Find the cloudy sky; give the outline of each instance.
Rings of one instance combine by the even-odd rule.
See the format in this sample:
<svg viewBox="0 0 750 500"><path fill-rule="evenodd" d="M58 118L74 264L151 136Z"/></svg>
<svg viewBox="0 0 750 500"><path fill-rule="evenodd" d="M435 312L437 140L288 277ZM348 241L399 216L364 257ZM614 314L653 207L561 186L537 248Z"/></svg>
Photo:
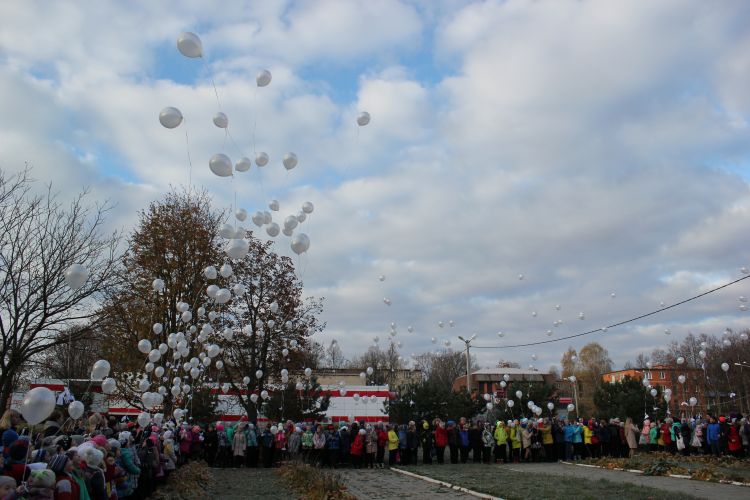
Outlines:
<svg viewBox="0 0 750 500"><path fill-rule="evenodd" d="M477 333L476 346L495 346L549 340L615 323L678 301L743 276L739 268L750 265L747 230L750 225L750 4L746 2L661 1L657 2L385 0L214 2L91 2L0 2L0 168L12 173L32 163L34 176L68 194L89 186L94 197L118 203L109 225L130 229L139 210L174 186L192 184L209 189L218 207L240 206L252 213L277 198L282 206L275 219L297 213L305 200L315 203L315 213L300 227L311 239L310 251L298 261L307 294L325 297L327 329L318 340L338 339L349 357L366 348L376 336L386 343L390 324L395 321L404 356L459 343L455 336ZM594 340L604 344L617 365L684 335L749 326L737 298L750 294L749 279L705 298L633 324L580 338L533 347L476 350L480 365L490 366L500 357L545 368L559 361L562 351ZM255 150L269 153L269 166L222 179L208 169L210 155L223 152L235 160ZM186 59L176 50L176 39L183 30L198 33L204 44L204 59ZM186 122L171 131L160 126L157 116L165 105L181 108ZM210 121L219 108L228 115L232 141ZM299 167L287 173L280 160L288 150L299 155ZM257 89L254 76L265 67L273 73L272 85ZM370 125L358 129L355 118L364 109L373 116ZM276 237L280 253L291 255L288 237Z"/></svg>

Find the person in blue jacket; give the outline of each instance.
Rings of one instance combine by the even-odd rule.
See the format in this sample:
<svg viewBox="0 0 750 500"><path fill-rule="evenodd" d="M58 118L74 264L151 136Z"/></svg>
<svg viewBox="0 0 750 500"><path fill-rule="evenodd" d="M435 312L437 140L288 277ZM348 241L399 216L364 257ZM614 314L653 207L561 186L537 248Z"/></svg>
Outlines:
<svg viewBox="0 0 750 500"><path fill-rule="evenodd" d="M564 429L565 451L565 459L569 461L573 460L574 454L574 438L575 430L576 426L572 420L565 425Z"/></svg>
<svg viewBox="0 0 750 500"><path fill-rule="evenodd" d="M720 455L720 451L721 429L720 425L715 418L711 415L707 431L707 442L710 449L713 454L717 457Z"/></svg>
<svg viewBox="0 0 750 500"><path fill-rule="evenodd" d="M460 456L461 463L465 463L467 462L470 449L469 430L469 425L466 418L462 417L459 421L459 434Z"/></svg>

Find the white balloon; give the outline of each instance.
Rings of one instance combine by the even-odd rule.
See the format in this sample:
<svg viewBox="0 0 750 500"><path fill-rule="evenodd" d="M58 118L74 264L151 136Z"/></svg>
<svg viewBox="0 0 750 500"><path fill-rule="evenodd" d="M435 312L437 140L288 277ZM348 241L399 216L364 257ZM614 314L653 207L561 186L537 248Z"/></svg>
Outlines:
<svg viewBox="0 0 750 500"><path fill-rule="evenodd" d="M283 348L285 349L282 349L282 355L283 357L287 357L289 354L289 350L287 348Z"/></svg>
<svg viewBox="0 0 750 500"><path fill-rule="evenodd" d="M99 380L103 379L109 375L110 371L110 363L105 360L99 360L94 363L92 368L91 377L93 379Z"/></svg>
<svg viewBox="0 0 750 500"><path fill-rule="evenodd" d="M258 167L263 167L267 165L269 161L269 157L267 153L263 152L260 152L256 154L255 162Z"/></svg>
<svg viewBox="0 0 750 500"><path fill-rule="evenodd" d="M153 280L152 285L153 290L157 292L161 292L165 289L165 284L163 280L157 278L157 279Z"/></svg>
<svg viewBox="0 0 750 500"><path fill-rule="evenodd" d="M254 393L250 395L250 399L253 404L257 403L258 399L258 395Z"/></svg>
<svg viewBox="0 0 750 500"><path fill-rule="evenodd" d="M512 399L507 400L507 403L506 403L509 408L513 408L515 403L514 402Z"/></svg>
<svg viewBox="0 0 750 500"><path fill-rule="evenodd" d="M196 34L189 32L184 32L177 38L177 47L180 53L186 57L193 58L202 57L202 43L200 39Z"/></svg>
<svg viewBox="0 0 750 500"><path fill-rule="evenodd" d="M242 259L248 254L249 250L249 242L244 239L230 239L225 248L225 252L230 258L235 259Z"/></svg>
<svg viewBox="0 0 750 500"><path fill-rule="evenodd" d="M571 412L575 410L575 405L571 403L572 404L568 404L567 408L568 412Z"/></svg>
<svg viewBox="0 0 750 500"><path fill-rule="evenodd" d="M177 127L181 124L183 120L183 116L180 110L174 107L166 107L161 110L159 117L159 121L161 125L168 129L172 129Z"/></svg>
<svg viewBox="0 0 750 500"><path fill-rule="evenodd" d="M196 378L199 376L200 372L200 371L198 368L194 367L190 370L190 375L192 378Z"/></svg>
<svg viewBox="0 0 750 500"><path fill-rule="evenodd" d="M245 221L247 217L248 214L245 208L240 208L235 211L235 218L240 221Z"/></svg>
<svg viewBox="0 0 750 500"><path fill-rule="evenodd" d="M309 378L312 374L312 369L308 367L309 368L305 368L304 372L305 376Z"/></svg>
<svg viewBox="0 0 750 500"><path fill-rule="evenodd" d="M291 152L285 154L283 158L283 164L286 169L290 170L296 167L298 163L298 159L295 153Z"/></svg>
<svg viewBox="0 0 750 500"><path fill-rule="evenodd" d="M146 427L151 421L151 417L149 413L147 412L142 412L138 415L137 420L138 424L142 427Z"/></svg>
<svg viewBox="0 0 750 500"><path fill-rule="evenodd" d="M299 255L306 252L309 248L310 244L310 241L307 235L303 233L298 233L293 237L291 244L291 248L293 252Z"/></svg>
<svg viewBox="0 0 750 500"><path fill-rule="evenodd" d="M521 390L517 390L515 394L517 398L521 399L523 394Z"/></svg>
<svg viewBox="0 0 750 500"><path fill-rule="evenodd" d="M231 291L225 288L221 288L216 294L216 295L214 299L218 304L223 304L227 302L231 299Z"/></svg>
<svg viewBox="0 0 750 500"><path fill-rule="evenodd" d="M228 177L232 175L233 166L231 161L229 157L223 153L219 153L212 156L209 161L209 166L211 171L216 175L220 177Z"/></svg>
<svg viewBox="0 0 750 500"><path fill-rule="evenodd" d="M220 275L225 278L232 276L233 272L231 265L224 263L221 267L219 271Z"/></svg>
<svg viewBox="0 0 750 500"><path fill-rule="evenodd" d="M652 397L656 397L658 393L657 389L653 388L650 391L650 393Z"/></svg>
<svg viewBox="0 0 750 500"><path fill-rule="evenodd" d="M295 216L291 215L285 218L284 223L284 227L287 229L293 229L297 227L298 223L299 222Z"/></svg>
<svg viewBox="0 0 750 500"><path fill-rule="evenodd" d="M138 384L139 390L142 391L146 391L150 386L151 385L148 379L141 379Z"/></svg>
<svg viewBox="0 0 750 500"><path fill-rule="evenodd" d="M78 401L72 401L68 406L68 413L71 419L77 420L82 417L84 412L84 406L82 402Z"/></svg>
<svg viewBox="0 0 750 500"><path fill-rule="evenodd" d="M307 216L304 212L299 212L296 217L297 221L300 223L304 222L306 220Z"/></svg>
<svg viewBox="0 0 750 500"><path fill-rule="evenodd" d="M225 113L221 112L217 112L214 116L213 118L213 122L216 127L221 128L227 128L228 126L228 118Z"/></svg>
<svg viewBox="0 0 750 500"><path fill-rule="evenodd" d="M159 335L163 332L163 325L160 323L156 323L152 326L152 330L154 334ZM146 353L143 351L142 351L142 352Z"/></svg>
<svg viewBox="0 0 750 500"><path fill-rule="evenodd" d="M721 368L724 372L728 372L730 366L728 363L724 362L721 364Z"/></svg>
<svg viewBox="0 0 750 500"><path fill-rule="evenodd" d="M219 360L218 359L215 363L215 367L220 370L222 369L224 365L223 361Z"/></svg>
<svg viewBox="0 0 750 500"><path fill-rule="evenodd" d="M281 231L283 234L289 237L293 236L294 230L286 227L281 230Z"/></svg>
<svg viewBox="0 0 750 500"><path fill-rule="evenodd" d="M189 323L192 319L192 313L189 311L184 311L181 315L180 320L184 323Z"/></svg>
<svg viewBox="0 0 750 500"><path fill-rule="evenodd" d="M264 211L262 212L263 216L263 223L266 224L270 224L272 221L272 214L268 211Z"/></svg>
<svg viewBox="0 0 750 500"><path fill-rule="evenodd" d="M258 87L264 87L270 84L272 79L272 75L270 71L266 69L262 69L256 76L256 83Z"/></svg>
<svg viewBox="0 0 750 500"><path fill-rule="evenodd" d="M260 397L265 400L269 398L269 394L267 390L262 390L260 394Z"/></svg>
<svg viewBox="0 0 750 500"><path fill-rule="evenodd" d="M554 405L555 406L553 402L548 402L547 405L548 410L552 411L554 409Z"/></svg>
<svg viewBox="0 0 750 500"><path fill-rule="evenodd" d="M36 387L27 392L22 402L20 411L27 423L31 425L35 425L45 420L51 414L55 407L56 399L54 393L49 389L45 387Z"/></svg>
<svg viewBox="0 0 750 500"><path fill-rule="evenodd" d="M697 398L693 397L692 396L689 400L689 401L690 406L694 406L698 403Z"/></svg>
<svg viewBox="0 0 750 500"><path fill-rule="evenodd" d="M150 352L152 348L151 343L148 339L143 339L138 342L138 349L141 353L146 354Z"/></svg>
<svg viewBox="0 0 750 500"><path fill-rule="evenodd" d="M312 202L307 201L302 204L302 211L307 214L311 214L314 210L314 206Z"/></svg>
<svg viewBox="0 0 750 500"><path fill-rule="evenodd" d="M76 290L80 289L82 287L89 277L89 272L83 265L75 263L68 267L64 273L64 278L66 283L71 289Z"/></svg>
<svg viewBox="0 0 750 500"><path fill-rule="evenodd" d="M372 375L374 371L375 370L371 367L367 367L366 372L367 375Z"/></svg>
<svg viewBox="0 0 750 500"><path fill-rule="evenodd" d="M278 201L274 199L269 204L269 209L273 211L279 211L279 203Z"/></svg>
<svg viewBox="0 0 750 500"><path fill-rule="evenodd" d="M263 376L263 371L261 370L257 370L255 373L255 375L257 379L261 379Z"/></svg>
<svg viewBox="0 0 750 500"><path fill-rule="evenodd" d="M679 356L676 360L677 364L680 365L684 364L685 360L685 358L681 356Z"/></svg>
<svg viewBox="0 0 750 500"><path fill-rule="evenodd" d="M252 163L250 159L246 157L242 157L235 165L235 170L238 172L245 172L251 169ZM240 220L244 220L244 218L242 219L238 219Z"/></svg>
<svg viewBox="0 0 750 500"><path fill-rule="evenodd" d="M680 384L684 384L686 380L686 379L685 375L682 375L682 374L678 376L678 381Z"/></svg>
<svg viewBox="0 0 750 500"><path fill-rule="evenodd" d="M106 378L102 381L101 386L102 392L105 394L111 394L115 391L116 387L116 381L112 378Z"/></svg>
<svg viewBox="0 0 750 500"><path fill-rule="evenodd" d="M144 371L148 373L152 372L154 369L154 364L150 361L145 364Z"/></svg>
<svg viewBox="0 0 750 500"><path fill-rule="evenodd" d="M362 111L357 117L357 124L360 126L365 126L369 124L371 118L369 113L365 111Z"/></svg>
<svg viewBox="0 0 750 500"><path fill-rule="evenodd" d="M149 352L148 357L149 361L153 363L157 362L161 357L161 352L157 349L153 349Z"/></svg>
<svg viewBox="0 0 750 500"><path fill-rule="evenodd" d="M165 371L165 370L163 367L159 366L154 369L154 375L157 377L161 377L164 375Z"/></svg>
<svg viewBox="0 0 750 500"><path fill-rule="evenodd" d="M219 231L219 235L223 238L224 238L228 239L233 237L234 233L235 232L233 227L229 224L224 224L220 227ZM215 278L211 278L209 279L213 279ZM208 266L211 267L213 266Z"/></svg>

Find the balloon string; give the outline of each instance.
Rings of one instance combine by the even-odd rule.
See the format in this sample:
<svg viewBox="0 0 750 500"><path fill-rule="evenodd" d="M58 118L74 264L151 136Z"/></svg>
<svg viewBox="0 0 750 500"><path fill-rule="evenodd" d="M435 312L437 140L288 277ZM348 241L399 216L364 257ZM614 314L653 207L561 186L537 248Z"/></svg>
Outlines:
<svg viewBox="0 0 750 500"><path fill-rule="evenodd" d="M234 139L228 127L225 130L230 140L236 149L240 156L245 156L244 152L243 152Z"/></svg>
<svg viewBox="0 0 750 500"><path fill-rule="evenodd" d="M253 116L254 120L252 134L252 138L253 154L255 155L257 154L256 149L256 137L257 115L257 85L254 91L253 108Z"/></svg>
<svg viewBox="0 0 750 500"><path fill-rule="evenodd" d="M217 88L214 81L213 77L211 77L211 81L219 109L221 111L222 109L219 97Z"/></svg>

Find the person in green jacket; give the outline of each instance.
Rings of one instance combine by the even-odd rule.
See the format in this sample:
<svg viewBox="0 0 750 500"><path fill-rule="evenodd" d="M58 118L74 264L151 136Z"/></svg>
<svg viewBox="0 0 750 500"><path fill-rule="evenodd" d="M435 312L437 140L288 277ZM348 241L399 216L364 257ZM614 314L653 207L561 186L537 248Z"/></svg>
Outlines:
<svg viewBox="0 0 750 500"><path fill-rule="evenodd" d="M309 425L305 427L305 428L301 438L303 458L303 462L309 463L310 453L313 447L313 434L311 430L311 426Z"/></svg>
<svg viewBox="0 0 750 500"><path fill-rule="evenodd" d="M658 438L658 428L655 422L652 421L650 424L649 435L649 448L651 452L655 452L657 450Z"/></svg>
<svg viewBox="0 0 750 500"><path fill-rule="evenodd" d="M508 463L507 446L508 434L503 421L498 420L493 434L496 444L494 451L494 460L497 464L501 459L504 463Z"/></svg>

